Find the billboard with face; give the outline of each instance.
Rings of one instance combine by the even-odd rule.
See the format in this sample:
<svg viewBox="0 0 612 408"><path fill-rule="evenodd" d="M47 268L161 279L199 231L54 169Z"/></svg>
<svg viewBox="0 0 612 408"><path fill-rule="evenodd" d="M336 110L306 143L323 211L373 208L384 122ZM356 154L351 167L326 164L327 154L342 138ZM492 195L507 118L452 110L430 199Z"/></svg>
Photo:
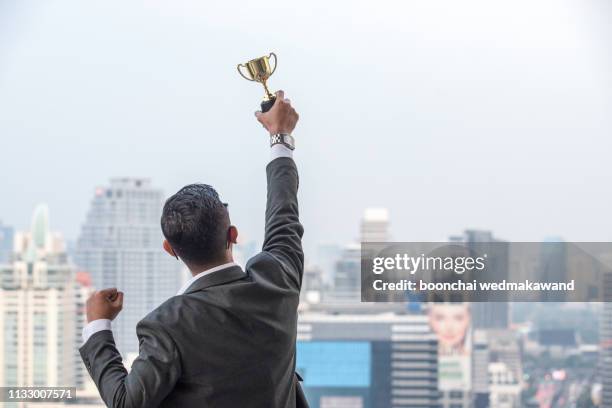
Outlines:
<svg viewBox="0 0 612 408"><path fill-rule="evenodd" d="M428 308L429 323L432 330L436 335L438 340L438 360L439 390L469 390L471 386L471 315L469 303L429 303Z"/></svg>

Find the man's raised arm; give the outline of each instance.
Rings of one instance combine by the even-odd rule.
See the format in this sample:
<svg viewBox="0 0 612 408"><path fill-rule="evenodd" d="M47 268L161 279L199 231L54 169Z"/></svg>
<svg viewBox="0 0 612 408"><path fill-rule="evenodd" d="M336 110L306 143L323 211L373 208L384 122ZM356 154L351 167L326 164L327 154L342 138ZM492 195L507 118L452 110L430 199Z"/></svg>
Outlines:
<svg viewBox="0 0 612 408"><path fill-rule="evenodd" d="M271 160L266 169L267 175L267 202L265 220L265 233L263 251L268 253L278 260L298 288L301 286L303 272L304 258L301 241L303 233L303 228L299 221L299 215L297 195L299 181L297 168L292 157L294 145L291 133L295 127L299 117L282 91L277 91L275 105L266 113L256 112L257 118L270 133L271 143Z"/></svg>

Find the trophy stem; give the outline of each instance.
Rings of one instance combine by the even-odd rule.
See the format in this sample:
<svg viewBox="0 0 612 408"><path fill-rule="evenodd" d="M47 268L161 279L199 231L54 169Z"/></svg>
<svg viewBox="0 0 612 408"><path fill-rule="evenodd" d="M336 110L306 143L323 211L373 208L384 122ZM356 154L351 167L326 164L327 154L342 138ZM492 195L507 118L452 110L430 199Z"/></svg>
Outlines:
<svg viewBox="0 0 612 408"><path fill-rule="evenodd" d="M270 110L274 104L276 99L276 96L270 92L267 86L266 80L262 80L264 81L261 81L265 89L266 94L263 101L261 103L261 111L265 113L266 112Z"/></svg>
<svg viewBox="0 0 612 408"><path fill-rule="evenodd" d="M266 80L263 80L262 83L264 87L266 94L266 95L268 99L269 100L274 98L274 95L269 91Z"/></svg>

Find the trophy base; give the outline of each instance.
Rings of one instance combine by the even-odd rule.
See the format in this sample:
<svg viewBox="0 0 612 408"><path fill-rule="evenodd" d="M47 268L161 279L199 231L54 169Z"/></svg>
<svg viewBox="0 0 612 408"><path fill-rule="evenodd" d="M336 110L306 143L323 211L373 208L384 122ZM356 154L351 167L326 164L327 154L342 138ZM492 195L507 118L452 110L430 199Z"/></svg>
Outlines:
<svg viewBox="0 0 612 408"><path fill-rule="evenodd" d="M265 100L261 103L261 111L264 113L270 110L274 104L277 97L273 96L269 99Z"/></svg>

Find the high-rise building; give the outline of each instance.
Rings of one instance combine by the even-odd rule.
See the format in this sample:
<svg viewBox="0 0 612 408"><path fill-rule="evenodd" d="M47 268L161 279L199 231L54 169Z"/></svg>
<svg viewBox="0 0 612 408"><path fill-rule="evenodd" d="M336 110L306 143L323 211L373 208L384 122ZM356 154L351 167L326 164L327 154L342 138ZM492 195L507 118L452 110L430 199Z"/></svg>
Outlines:
<svg viewBox="0 0 612 408"><path fill-rule="evenodd" d="M505 364L501 362L494 362L489 364L488 370L490 381L490 406L498 408L519 408L522 406L521 401L521 392L522 388L520 379L516 378L514 372Z"/></svg>
<svg viewBox="0 0 612 408"><path fill-rule="evenodd" d="M303 384L306 395L312 408L325 408L340 407L344 408L413 407L438 407L438 384L437 341L428 324L427 317L423 315L397 314L390 313L378 314L338 314L329 311L302 313L298 320L298 334L296 370L304 379Z"/></svg>
<svg viewBox="0 0 612 408"><path fill-rule="evenodd" d="M80 389L85 387L87 374L78 353L81 340L81 330L85 323L84 304L91 291L85 275L75 273L75 268L67 259L64 243L60 236L50 232L47 206L39 206L35 211L30 231L15 235L15 252L11 255L12 262L0 266L0 384L7 386L75 386Z"/></svg>
<svg viewBox="0 0 612 408"><path fill-rule="evenodd" d="M509 243L496 239L491 231L471 230L466 230L463 235L450 237L450 242L457 242L462 243L469 249L481 254L487 254L487 274L482 277L480 281L489 278L493 281L501 282L503 279L508 277L509 259ZM509 323L509 302L475 302L472 306L472 317L473 327L486 329L495 328L507 328Z"/></svg>
<svg viewBox="0 0 612 408"><path fill-rule="evenodd" d="M472 375L472 406L475 408L488 408L490 404L489 369L488 371L490 360L489 344L486 330L478 329L473 331L472 367L471 373Z"/></svg>
<svg viewBox="0 0 612 408"><path fill-rule="evenodd" d="M569 281L567 275L567 250L566 243L557 238L551 238L540 245L540 253L538 277L542 282L564 282ZM554 301L561 302L566 300L566 294L561 291L544 291L539 294L542 301Z"/></svg>
<svg viewBox="0 0 612 408"><path fill-rule="evenodd" d="M321 277L322 273L319 268L308 264L304 269L302 284L300 295L301 301L311 303L320 303L323 291L322 279Z"/></svg>
<svg viewBox="0 0 612 408"><path fill-rule="evenodd" d="M316 258L315 264L320 268L321 272L322 283L325 288L333 288L335 266L341 255L342 251L342 246L331 243L317 245Z"/></svg>
<svg viewBox="0 0 612 408"><path fill-rule="evenodd" d="M97 188L77 242L75 259L78 266L91 274L93 283L96 288L116 287L125 293L123 312L113 322L113 330L118 348L124 356L138 352L138 342L135 330L137 324L145 315L167 299L176 294L183 280L181 263L166 254L161 248L163 237L160 226L160 219L163 206L163 194L161 190L153 188L148 179L132 178L112 179L109 186Z"/></svg>
<svg viewBox="0 0 612 408"><path fill-rule="evenodd" d="M387 208L369 208L365 210L361 223L360 234L360 242L387 242L390 240L389 227L389 214Z"/></svg>
<svg viewBox="0 0 612 408"><path fill-rule="evenodd" d="M355 301L359 301L361 297L361 253L359 244L349 244L343 250L340 258L336 263L334 277L334 283L333 298L338 300Z"/></svg>
<svg viewBox="0 0 612 408"><path fill-rule="evenodd" d="M357 301L361 299L361 261L363 248L360 243L352 243L344 247L341 252L335 263L333 279L333 294L329 297L335 300ZM389 239L389 219L388 210L383 208L370 208L365 210L361 221L359 242L387 242Z"/></svg>
<svg viewBox="0 0 612 408"><path fill-rule="evenodd" d="M12 227L5 225L0 221L0 264L6 263L10 261L10 256L12 252L13 248L14 231Z"/></svg>
<svg viewBox="0 0 612 408"><path fill-rule="evenodd" d="M498 407L520 407L520 392L523 387L522 347L517 332L509 329L478 329L473 332L472 371L472 388L473 402L471 406L475 408Z"/></svg>
<svg viewBox="0 0 612 408"><path fill-rule="evenodd" d="M603 302L603 309L601 313L599 325L599 339L600 343L599 352L599 366L598 368L600 380L602 386L601 391L601 407L612 407L612 302ZM612 273L608 272L602 275L602 283L603 299L610 299L612 296ZM604 258L607 265L612 264L612 254Z"/></svg>

